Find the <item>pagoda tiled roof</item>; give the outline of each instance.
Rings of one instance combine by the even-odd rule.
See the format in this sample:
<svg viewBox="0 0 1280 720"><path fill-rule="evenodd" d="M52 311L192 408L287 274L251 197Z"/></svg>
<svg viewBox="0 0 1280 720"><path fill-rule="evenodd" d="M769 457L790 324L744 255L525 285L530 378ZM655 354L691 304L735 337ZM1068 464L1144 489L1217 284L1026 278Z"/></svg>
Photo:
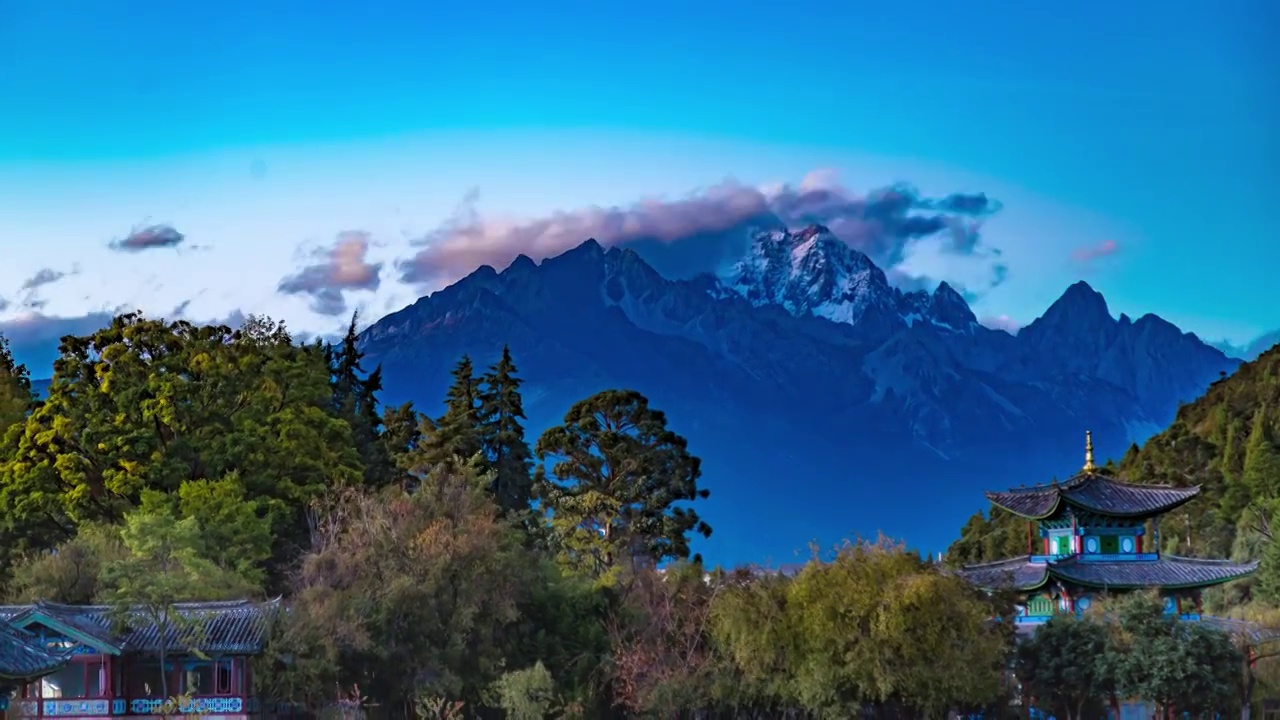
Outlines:
<svg viewBox="0 0 1280 720"><path fill-rule="evenodd" d="M279 598L264 602L241 600L231 601L178 603L172 607L183 621L173 623L167 633L167 648L194 647L205 653L218 654L257 654L265 647L270 618L280 606ZM161 643L159 627L138 608L122 614L108 605L75 605L41 602L30 605L0 606L0 619L21 627L25 623L46 618L83 636L110 653L159 651Z"/></svg>
<svg viewBox="0 0 1280 720"><path fill-rule="evenodd" d="M1040 587L1049 579L1049 565L1044 562L1033 562L1031 556L1022 556L1009 559L967 566L959 570L959 575L974 585L984 588L1009 588L1023 590L1031 590Z"/></svg>
<svg viewBox="0 0 1280 720"><path fill-rule="evenodd" d="M69 655L54 652L40 645L35 636L21 630L6 622L0 621L0 679L13 681L34 679L56 671L66 664L70 659Z"/></svg>
<svg viewBox="0 0 1280 720"><path fill-rule="evenodd" d="M1125 483L1091 471L1078 474L1065 482L1014 489L1002 492L987 492L986 496L993 504L1019 516L1031 519L1042 519L1052 516L1064 504L1103 515L1123 517L1145 517L1169 511L1189 501L1199 493L1200 486L1178 487L1167 485L1145 485Z"/></svg>
<svg viewBox="0 0 1280 720"><path fill-rule="evenodd" d="M1215 560L1163 555L1156 561L1094 561L1082 562L1075 557L1050 564L1050 573L1055 577L1078 585L1103 588L1130 589L1157 587L1167 589L1201 587L1223 583L1249 575L1256 571L1259 562L1240 564L1225 560Z"/></svg>
<svg viewBox="0 0 1280 720"><path fill-rule="evenodd" d="M1224 560L1212 560L1163 555L1154 560L1081 560L1079 555L1055 561L1048 561L1025 556L963 567L958 574L978 587L1031 590L1041 587L1050 579L1086 587L1125 589L1155 588L1172 589L1211 586L1244 577L1256 571L1258 562L1239 564Z"/></svg>

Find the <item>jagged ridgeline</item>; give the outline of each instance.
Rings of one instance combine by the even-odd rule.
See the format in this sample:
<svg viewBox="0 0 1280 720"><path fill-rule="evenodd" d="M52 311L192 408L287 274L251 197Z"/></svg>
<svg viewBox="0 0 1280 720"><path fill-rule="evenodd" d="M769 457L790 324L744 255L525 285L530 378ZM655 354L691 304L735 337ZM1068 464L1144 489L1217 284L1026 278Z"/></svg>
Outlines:
<svg viewBox="0 0 1280 720"><path fill-rule="evenodd" d="M1118 463L1110 462L1105 470L1128 482L1202 487L1200 498L1170 513L1161 523L1162 552L1194 557L1231 557L1236 560L1261 559L1263 564L1255 580L1238 584L1223 601L1235 603L1252 592L1272 601L1280 600L1280 548L1270 543L1273 525L1280 522L1280 439L1280 345L1239 368L1234 374L1214 383L1202 398L1181 407L1173 424L1140 447L1133 445ZM957 565L987 561L1026 553L1027 522L995 507L988 514L974 514L946 555L948 564ZM1027 484L1043 482L1049 478L1027 478Z"/></svg>

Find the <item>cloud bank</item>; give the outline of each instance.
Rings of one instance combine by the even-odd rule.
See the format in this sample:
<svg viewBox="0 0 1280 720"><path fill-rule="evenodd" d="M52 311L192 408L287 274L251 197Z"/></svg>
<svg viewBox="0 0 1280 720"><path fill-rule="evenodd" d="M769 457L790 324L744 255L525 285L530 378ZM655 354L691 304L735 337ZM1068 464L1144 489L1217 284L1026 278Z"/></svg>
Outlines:
<svg viewBox="0 0 1280 720"><path fill-rule="evenodd" d="M990 281L981 291L1002 281L1006 270L996 249L982 244L982 223L1002 208L999 202L981 193L926 198L910 185L901 184L859 195L841 186L834 171L822 170L808 174L800 184L760 189L729 180L676 199L646 199L624 207L589 207L525 221L505 221L482 217L476 208L478 192L470 191L451 218L415 242L419 248L413 256L396 263L401 281L420 287L438 287L464 276L482 264L503 268L522 253L538 260L561 253L592 237L605 246L634 246L649 259L643 248L662 253L664 274L680 276L716 270L715 263L744 250L749 228L821 224L888 271L901 264L917 245L927 243L944 255L985 261Z"/></svg>
<svg viewBox="0 0 1280 720"><path fill-rule="evenodd" d="M311 309L318 314L331 316L344 314L347 310L345 291L374 291L378 289L381 281L380 276L383 264L368 262L367 257L370 241L367 233L348 231L340 234L332 246L318 254L319 261L281 280L277 288L278 292L289 295L300 294L309 296Z"/></svg>

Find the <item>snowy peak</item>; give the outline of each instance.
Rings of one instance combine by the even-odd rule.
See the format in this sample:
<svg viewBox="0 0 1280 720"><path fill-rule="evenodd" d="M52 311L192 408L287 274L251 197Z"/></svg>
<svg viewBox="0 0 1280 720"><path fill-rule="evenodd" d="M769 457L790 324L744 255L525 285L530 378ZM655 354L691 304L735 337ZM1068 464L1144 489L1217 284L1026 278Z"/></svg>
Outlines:
<svg viewBox="0 0 1280 720"><path fill-rule="evenodd" d="M976 317L961 294L944 281L931 293L924 291L904 293L891 286L884 272L867 256L843 242L822 225L812 225L799 231L773 230L756 234L747 256L737 264L725 284L757 306L777 305L798 316L811 315L858 327L869 332L889 332L924 321L934 326L961 332L972 332L978 325Z"/></svg>
<svg viewBox="0 0 1280 720"><path fill-rule="evenodd" d="M794 233L784 230L774 230L756 235L745 258L735 266L726 284L755 305L780 305L794 315L813 315L848 324L859 324L870 316L896 312L898 293L889 284L883 272L865 255L846 244L821 225L812 225Z"/></svg>

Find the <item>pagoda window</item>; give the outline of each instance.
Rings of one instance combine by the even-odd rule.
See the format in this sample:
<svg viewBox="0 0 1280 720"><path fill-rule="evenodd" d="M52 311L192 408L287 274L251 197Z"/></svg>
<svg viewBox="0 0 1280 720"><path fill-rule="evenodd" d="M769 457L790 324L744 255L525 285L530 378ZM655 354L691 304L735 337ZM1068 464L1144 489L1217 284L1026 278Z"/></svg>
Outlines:
<svg viewBox="0 0 1280 720"><path fill-rule="evenodd" d="M212 661L192 661L184 664L183 683L184 692L193 695L205 696L232 695L239 684L236 671L238 666L233 658L219 658Z"/></svg>
<svg viewBox="0 0 1280 720"><path fill-rule="evenodd" d="M1114 535L1104 535L1100 537L1101 554L1118 554L1120 544L1118 536Z"/></svg>
<svg viewBox="0 0 1280 720"><path fill-rule="evenodd" d="M130 697L140 698L155 697L161 697L163 689L159 660L145 657L132 665L128 674L127 690Z"/></svg>
<svg viewBox="0 0 1280 720"><path fill-rule="evenodd" d="M1088 535L1083 538L1083 549L1086 554L1096 554L1100 552L1100 540L1099 536L1093 535Z"/></svg>

